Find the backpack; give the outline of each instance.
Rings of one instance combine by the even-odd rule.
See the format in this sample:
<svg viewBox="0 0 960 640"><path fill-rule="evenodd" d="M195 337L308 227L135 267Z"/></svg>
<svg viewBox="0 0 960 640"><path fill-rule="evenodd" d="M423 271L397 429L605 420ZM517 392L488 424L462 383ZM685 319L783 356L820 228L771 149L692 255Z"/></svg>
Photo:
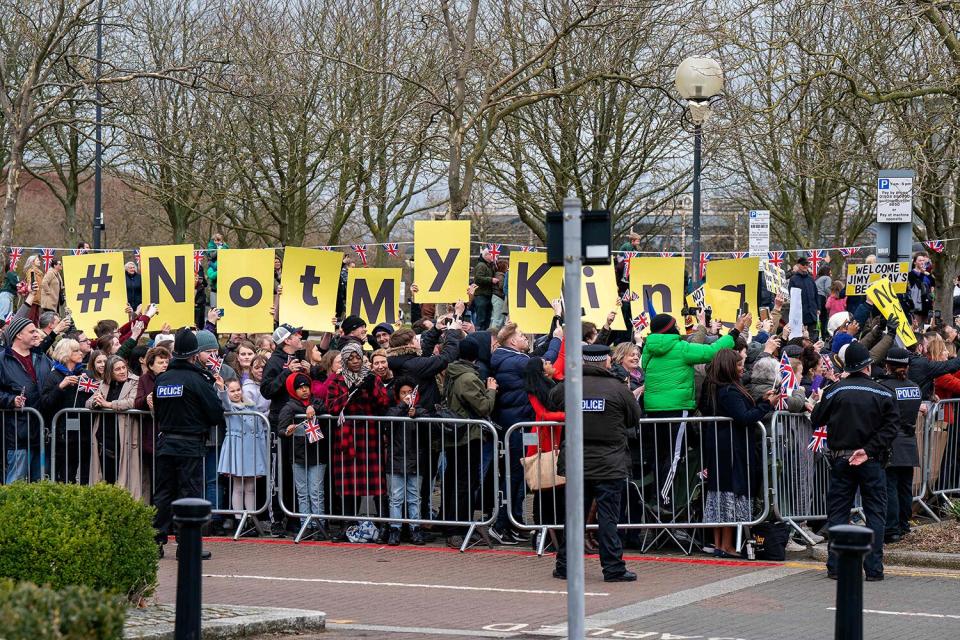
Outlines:
<svg viewBox="0 0 960 640"><path fill-rule="evenodd" d="M789 539L789 529L787 524L783 522L777 522L765 521L753 527L751 531L753 537L756 542L756 547L755 551L757 560L780 561L786 561L786 553L785 548Z"/></svg>

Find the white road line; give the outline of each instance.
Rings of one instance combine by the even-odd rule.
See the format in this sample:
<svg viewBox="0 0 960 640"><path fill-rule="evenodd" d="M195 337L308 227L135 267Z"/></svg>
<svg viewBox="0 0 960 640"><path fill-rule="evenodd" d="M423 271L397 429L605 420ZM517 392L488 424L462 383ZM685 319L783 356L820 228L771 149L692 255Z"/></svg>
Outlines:
<svg viewBox="0 0 960 640"><path fill-rule="evenodd" d="M420 627L409 627L378 625L326 623L326 629L373 631L384 633L409 633L421 636L429 635L473 637L480 638L513 638L520 634L513 632L505 632L478 630L453 629Z"/></svg>
<svg viewBox="0 0 960 640"><path fill-rule="evenodd" d="M418 583L378 582L359 580L347 580L312 578L300 578L248 575L204 574L203 578L244 579L275 581L298 582L390 587L469 591L547 595L557 595L566 596L568 592L557 590L521 589L513 588L479 587L460 585L425 584ZM611 594L602 592L586 592L585 596L596 597L605 597Z"/></svg>
<svg viewBox="0 0 960 640"><path fill-rule="evenodd" d="M803 568L776 567L726 579L615 609L588 617L585 622L587 627L607 627L621 623L642 618L665 611L670 610L733 592L745 589L807 571Z"/></svg>
<svg viewBox="0 0 960 640"><path fill-rule="evenodd" d="M911 617L917 617L941 619L953 619L960 620L960 615L954 614L943 614L919 612L912 612L894 611L878 610L864 609L862 613L870 613L874 614L887 615ZM836 611L836 607L830 607L826 610Z"/></svg>

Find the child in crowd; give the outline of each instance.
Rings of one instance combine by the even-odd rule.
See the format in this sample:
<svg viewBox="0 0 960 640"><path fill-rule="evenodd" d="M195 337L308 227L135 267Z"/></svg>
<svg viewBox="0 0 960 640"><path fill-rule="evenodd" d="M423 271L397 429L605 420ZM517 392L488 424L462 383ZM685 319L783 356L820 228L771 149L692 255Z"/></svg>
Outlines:
<svg viewBox="0 0 960 640"><path fill-rule="evenodd" d="M227 428L218 463L218 472L231 477L231 508L239 512L257 510L256 493L256 480L267 475L269 466L268 462L267 423L253 415L226 415ZM242 385L238 379L230 379L224 382L224 388L220 393L222 404L226 412L254 411L252 403L244 399Z"/></svg>
<svg viewBox="0 0 960 640"><path fill-rule="evenodd" d="M326 409L322 402L313 398L311 391L312 379L304 373L290 373L286 379L285 386L290 398L281 409L278 419L281 434L292 439L294 480L298 504L298 511L303 514L324 515L325 493L324 487L326 470L329 459L328 441L318 426L312 433L307 428L317 415L325 413ZM304 533L306 537L312 537L319 540L327 540L327 533L322 521L308 518ZM306 426L303 418L298 416L306 415Z"/></svg>
<svg viewBox="0 0 960 640"><path fill-rule="evenodd" d="M403 518L403 507L406 502L407 518L413 520L420 519L420 488L422 477L419 473L418 456L419 447L425 445L429 446L429 431L418 433L418 424L411 421L385 422L390 431L387 438L389 451L388 466L386 470L390 494L389 502L391 519ZM399 378L394 383L394 399L396 404L387 410L387 416L396 417L422 418L426 415L422 408L416 406L415 382L408 378ZM401 526L401 522L391 522L387 543L391 546L399 545ZM415 525L411 525L411 543L415 545L425 545L425 539L420 531Z"/></svg>

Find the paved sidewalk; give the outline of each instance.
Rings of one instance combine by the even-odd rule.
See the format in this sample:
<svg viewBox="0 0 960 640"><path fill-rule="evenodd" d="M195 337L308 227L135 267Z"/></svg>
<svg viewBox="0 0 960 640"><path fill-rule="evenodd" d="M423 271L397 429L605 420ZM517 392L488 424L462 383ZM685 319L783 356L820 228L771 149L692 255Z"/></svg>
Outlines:
<svg viewBox="0 0 960 640"><path fill-rule="evenodd" d="M316 632L324 630L326 614L322 612L296 609L209 604L202 607L202 634L205 639L242 637L260 634ZM125 638L135 638L143 640L165 640L174 638L175 610L174 605L158 604L141 609L132 609L128 612L124 633Z"/></svg>

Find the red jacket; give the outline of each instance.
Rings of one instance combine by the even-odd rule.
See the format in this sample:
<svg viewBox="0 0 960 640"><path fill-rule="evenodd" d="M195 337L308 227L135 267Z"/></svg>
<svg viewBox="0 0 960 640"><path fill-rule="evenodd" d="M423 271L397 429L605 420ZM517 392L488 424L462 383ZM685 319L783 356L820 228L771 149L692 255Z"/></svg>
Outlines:
<svg viewBox="0 0 960 640"><path fill-rule="evenodd" d="M531 432L537 435L539 440L539 445L527 445L525 454L527 457L535 455L539 452L547 452L553 450L559 450L561 436L562 424L558 425L545 425L532 427ZM535 396L527 394L535 413L535 422L565 422L565 413L561 411L549 411Z"/></svg>
<svg viewBox="0 0 960 640"><path fill-rule="evenodd" d="M934 383L934 392L940 400L946 400L960 397L960 372L946 374L935 378ZM952 424L954 417L954 407L951 403L944 406L944 420Z"/></svg>

